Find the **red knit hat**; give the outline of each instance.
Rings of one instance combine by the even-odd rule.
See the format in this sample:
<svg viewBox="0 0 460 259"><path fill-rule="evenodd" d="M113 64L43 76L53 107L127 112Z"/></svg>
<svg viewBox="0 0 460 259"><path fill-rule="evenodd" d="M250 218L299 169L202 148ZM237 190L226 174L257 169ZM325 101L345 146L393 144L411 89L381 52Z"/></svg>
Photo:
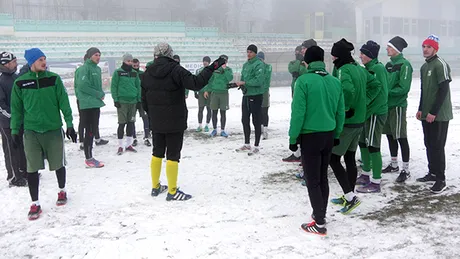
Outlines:
<svg viewBox="0 0 460 259"><path fill-rule="evenodd" d="M439 49L439 37L435 35L430 35L423 43L423 45L428 45L432 47L436 50L438 51Z"/></svg>

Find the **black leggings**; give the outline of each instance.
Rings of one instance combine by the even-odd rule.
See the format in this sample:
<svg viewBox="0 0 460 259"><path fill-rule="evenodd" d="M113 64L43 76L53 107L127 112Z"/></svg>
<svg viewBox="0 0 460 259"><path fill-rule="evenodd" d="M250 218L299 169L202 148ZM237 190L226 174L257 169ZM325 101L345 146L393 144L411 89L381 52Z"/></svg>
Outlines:
<svg viewBox="0 0 460 259"><path fill-rule="evenodd" d="M144 133L144 137L145 139L150 138L150 127L148 115L145 113L140 115L143 121ZM133 134L133 138L137 139L136 138L136 134L135 123L134 125Z"/></svg>
<svg viewBox="0 0 460 259"><path fill-rule="evenodd" d="M250 135L251 131L250 120L252 114L252 120L255 130L255 146L259 146L261 135L262 130L261 119L261 108L263 99L263 95L257 95L255 96L243 96L242 105L242 121L244 133L245 140L245 144L250 144Z"/></svg>
<svg viewBox="0 0 460 259"><path fill-rule="evenodd" d="M398 155L398 141L401 148L402 158L403 162L409 162L410 154L410 150L408 140L407 138L401 138L397 140L392 137L391 135L387 135L391 156L392 157L397 157Z"/></svg>
<svg viewBox="0 0 460 259"><path fill-rule="evenodd" d="M269 115L268 113L269 107L262 107L262 112L261 117L262 115L262 120L261 122L264 127L268 127L269 121Z"/></svg>
<svg viewBox="0 0 460 259"><path fill-rule="evenodd" d="M29 192L32 200L33 202L38 201L39 197L39 176L38 172L34 172L32 173L28 173L27 177L28 179ZM67 168L63 167L57 170L56 171L56 178L57 176L58 185L60 189L64 189L65 188L66 180L66 169Z"/></svg>
<svg viewBox="0 0 460 259"><path fill-rule="evenodd" d="M202 106L204 107L199 107L198 116L198 122L201 124L203 122L203 118L204 108L206 107L207 113L206 119L206 123L209 124L211 120L212 113L210 108L209 106Z"/></svg>
<svg viewBox="0 0 460 259"><path fill-rule="evenodd" d="M124 134L124 130L126 124L127 125L126 128L126 135L127 137L131 137L133 136L134 128L134 122L128 122L130 123L124 124L119 124L119 126L117 132L118 139L123 139Z"/></svg>
<svg viewBox="0 0 460 259"><path fill-rule="evenodd" d="M220 119L221 126L221 130L224 130L226 125L226 111L224 110L220 110L221 120ZM218 114L218 110L213 110L212 113L212 117L213 129L217 129L217 123L218 119L217 118Z"/></svg>
<svg viewBox="0 0 460 259"><path fill-rule="evenodd" d="M94 108L92 109L85 109L80 111L81 118L81 122L84 126L85 135L84 142L84 146L85 158L88 159L92 158L92 151L93 147L94 133L98 131L100 113L100 109L98 108Z"/></svg>
<svg viewBox="0 0 460 259"><path fill-rule="evenodd" d="M346 169L342 166L341 161L341 156L336 155L332 154L330 162L330 165L345 195L350 192L354 192L357 176L357 169L356 165L355 156L356 152L347 151L344 157Z"/></svg>

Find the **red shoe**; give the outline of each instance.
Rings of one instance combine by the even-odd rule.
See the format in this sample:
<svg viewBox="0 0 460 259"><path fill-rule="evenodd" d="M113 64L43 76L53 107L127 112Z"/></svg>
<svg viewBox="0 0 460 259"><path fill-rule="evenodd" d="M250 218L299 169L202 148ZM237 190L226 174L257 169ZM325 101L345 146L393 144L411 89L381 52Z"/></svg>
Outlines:
<svg viewBox="0 0 460 259"><path fill-rule="evenodd" d="M66 192L62 191L58 193L58 199L56 203L57 206L61 206L66 205L67 201L67 197Z"/></svg>
<svg viewBox="0 0 460 259"><path fill-rule="evenodd" d="M39 217L42 212L41 207L40 205L32 204L32 206L30 208L28 215L29 220L35 220L39 218Z"/></svg>
<svg viewBox="0 0 460 259"><path fill-rule="evenodd" d="M132 147L134 146L128 146L125 150L125 151L130 152L137 153L137 150Z"/></svg>

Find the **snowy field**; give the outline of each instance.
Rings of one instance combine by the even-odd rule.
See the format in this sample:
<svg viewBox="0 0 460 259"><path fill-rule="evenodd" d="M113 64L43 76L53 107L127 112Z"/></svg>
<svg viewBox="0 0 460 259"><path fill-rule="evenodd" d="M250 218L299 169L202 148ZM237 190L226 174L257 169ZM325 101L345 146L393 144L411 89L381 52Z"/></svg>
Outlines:
<svg viewBox="0 0 460 259"><path fill-rule="evenodd" d="M30 200L27 188L8 188L6 180L1 182L0 197L3 211L0 215L0 258L76 258L80 259L121 258L381 258L460 258L460 173L459 154L460 146L459 104L460 84L451 85L455 120L451 121L446 151L448 190L440 195L433 195L428 192L429 185L416 183L415 178L425 175L427 170L421 123L415 119L421 83L415 79L409 100L408 123L412 178L404 185L395 185L396 174L385 175L381 194L359 195L364 203L348 216L335 212L338 208L330 205L328 209L328 237L313 236L300 230L300 224L311 221L311 209L306 190L294 176L299 169L298 164L283 163L281 159L289 154L287 134L290 114L290 88L274 88L271 92L270 125L269 140L263 141L261 154L253 157L234 152L243 142L240 105L241 92L231 90L231 109L228 114L229 139L211 137L193 132L196 127L197 102L193 97L189 98L189 129L186 134L180 167L179 184L182 190L195 196L188 202L165 202L165 194L155 198L150 197L151 185L149 165L151 149L139 144L137 154L116 155L117 146L116 133L117 125L116 112L110 96L105 97L107 106L102 109L100 130L102 136L110 141L109 145L93 149L95 157L107 163L103 169L85 169L84 155L77 144L67 143L68 175L67 186L69 201L65 207L56 207L57 181L53 172L42 171L40 197L43 213L39 220L30 223L27 218ZM330 177L331 197L342 194L339 186L331 173ZM389 160L387 142L384 137L382 149L385 167ZM76 128L78 121L75 98L71 97ZM136 124L140 137L142 125L140 118ZM1 156L2 177L6 177ZM162 182L167 183L163 170Z"/></svg>

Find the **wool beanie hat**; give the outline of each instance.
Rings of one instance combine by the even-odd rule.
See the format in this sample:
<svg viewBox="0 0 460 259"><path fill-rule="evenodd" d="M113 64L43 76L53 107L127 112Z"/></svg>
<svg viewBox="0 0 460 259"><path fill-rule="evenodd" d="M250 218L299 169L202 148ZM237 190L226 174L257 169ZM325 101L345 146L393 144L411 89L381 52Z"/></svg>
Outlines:
<svg viewBox="0 0 460 259"><path fill-rule="evenodd" d="M247 50L251 51L257 54L258 50L257 46L256 46L252 44L248 46Z"/></svg>
<svg viewBox="0 0 460 259"><path fill-rule="evenodd" d="M132 61L133 60L133 56L131 54L127 53L123 55L123 62L125 62L131 60Z"/></svg>
<svg viewBox="0 0 460 259"><path fill-rule="evenodd" d="M342 38L341 40L333 44L333 46L331 52L332 56L337 57L337 58L350 56L351 54L350 52L354 50L354 48L353 44L347 41L346 39Z"/></svg>
<svg viewBox="0 0 460 259"><path fill-rule="evenodd" d="M227 62L229 58L228 56L223 54L224 55L222 55L218 58L222 58L226 60Z"/></svg>
<svg viewBox="0 0 460 259"><path fill-rule="evenodd" d="M380 45L375 42L371 40L370 39L367 43L362 46L360 50L363 54L372 59L373 59L377 58L379 53L380 47Z"/></svg>
<svg viewBox="0 0 460 259"><path fill-rule="evenodd" d="M300 46L302 45L298 46L295 48L295 52L300 52L302 50L302 46Z"/></svg>
<svg viewBox="0 0 460 259"><path fill-rule="evenodd" d="M304 41L301 46L302 47L307 48L307 49L314 46L317 46L317 42L313 39L309 39L305 41Z"/></svg>
<svg viewBox="0 0 460 259"><path fill-rule="evenodd" d="M316 61L324 61L324 51L321 47L317 46L312 46L307 49L305 53L304 60L307 64L309 64Z"/></svg>
<svg viewBox="0 0 460 259"><path fill-rule="evenodd" d="M98 48L92 47L91 48L87 50L86 55L89 60L93 55L97 53L101 54L100 50Z"/></svg>
<svg viewBox="0 0 460 259"><path fill-rule="evenodd" d="M7 52L2 52L0 55L0 65L4 65L7 64L17 58L16 57L14 54Z"/></svg>
<svg viewBox="0 0 460 259"><path fill-rule="evenodd" d="M209 56L205 56L205 58L204 56L202 61L205 62L211 63L211 60Z"/></svg>
<svg viewBox="0 0 460 259"><path fill-rule="evenodd" d="M167 43L163 42L158 44L157 44L154 49L154 56L158 57L163 56L171 58L173 58L173 50L171 46Z"/></svg>
<svg viewBox="0 0 460 259"><path fill-rule="evenodd" d="M389 46L394 49L399 53L400 53L404 50L403 49L408 47L408 43L401 37L400 36L396 36L389 41L388 46Z"/></svg>
<svg viewBox="0 0 460 259"><path fill-rule="evenodd" d="M439 37L435 35L431 34L433 35L427 36L429 37L425 40L424 41L422 45L428 45L432 47L436 50L439 51Z"/></svg>
<svg viewBox="0 0 460 259"><path fill-rule="evenodd" d="M25 53L24 57L27 61L28 65L31 67L33 63L35 63L38 59L42 57L46 57L44 53L38 48L33 48L25 51Z"/></svg>
<svg viewBox="0 0 460 259"><path fill-rule="evenodd" d="M260 51L262 52L258 52L257 55L257 57L260 59L265 60L265 56L264 52Z"/></svg>

